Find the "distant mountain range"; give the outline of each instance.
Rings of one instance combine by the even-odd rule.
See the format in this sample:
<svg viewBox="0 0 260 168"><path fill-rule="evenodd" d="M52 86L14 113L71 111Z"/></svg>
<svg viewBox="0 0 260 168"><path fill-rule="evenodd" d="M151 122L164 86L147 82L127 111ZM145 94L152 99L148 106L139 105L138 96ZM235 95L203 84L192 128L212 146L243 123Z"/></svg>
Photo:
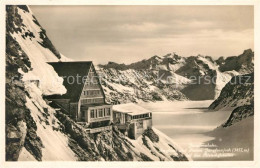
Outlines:
<svg viewBox="0 0 260 168"><path fill-rule="evenodd" d="M107 101L113 103L137 102L142 101L173 100L183 100L187 99L194 100L201 100L216 99L220 93L221 90L230 79L234 76L252 73L254 68L254 52L250 49L246 49L240 56L231 56L226 58L220 57L216 60L209 56L204 56L200 55L196 56L184 57L178 55L174 53L163 56L158 56L156 55L144 60L127 65L123 64L118 64L114 62L110 62L105 65L99 65L100 73L103 77L103 81L102 83L107 97ZM207 79L212 82L207 83Z"/></svg>

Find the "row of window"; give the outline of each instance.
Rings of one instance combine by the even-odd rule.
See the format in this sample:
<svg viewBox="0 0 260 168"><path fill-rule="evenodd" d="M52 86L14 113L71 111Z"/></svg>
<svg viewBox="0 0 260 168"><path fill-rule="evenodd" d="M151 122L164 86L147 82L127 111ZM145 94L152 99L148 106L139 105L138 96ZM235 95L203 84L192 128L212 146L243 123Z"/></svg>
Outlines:
<svg viewBox="0 0 260 168"><path fill-rule="evenodd" d="M99 118L109 116L111 115L111 111L110 108L102 108L100 109L94 109L96 110L92 109L90 112L90 118Z"/></svg>
<svg viewBox="0 0 260 168"><path fill-rule="evenodd" d="M133 116L132 119L136 119L145 118L149 117L149 112L148 114L144 114L138 115Z"/></svg>
<svg viewBox="0 0 260 168"><path fill-rule="evenodd" d="M97 76L95 76L94 72L89 72L88 80L86 81L86 85L90 85L90 86L94 85L98 85L98 81Z"/></svg>
<svg viewBox="0 0 260 168"><path fill-rule="evenodd" d="M95 95L101 95L101 91L99 90L87 90L89 91L84 91L83 94L86 95L94 96Z"/></svg>
<svg viewBox="0 0 260 168"><path fill-rule="evenodd" d="M103 98L95 98L91 99L83 99L81 100L81 104L86 104L99 103L103 103L104 99L103 101Z"/></svg>
<svg viewBox="0 0 260 168"><path fill-rule="evenodd" d="M98 80L94 78L93 79L91 78L86 81L86 86L95 86L99 84Z"/></svg>

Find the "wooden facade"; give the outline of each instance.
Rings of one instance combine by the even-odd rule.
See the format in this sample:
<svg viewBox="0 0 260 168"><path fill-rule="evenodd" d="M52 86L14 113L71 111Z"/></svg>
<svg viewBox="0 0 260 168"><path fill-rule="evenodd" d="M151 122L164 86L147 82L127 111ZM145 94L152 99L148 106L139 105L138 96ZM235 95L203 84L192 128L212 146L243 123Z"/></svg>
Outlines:
<svg viewBox="0 0 260 168"><path fill-rule="evenodd" d="M107 104L105 101L105 95L98 77L92 62L56 62L54 63L49 63L55 69L59 76L63 77L64 81L63 83L67 90L67 93L63 95L51 95L48 99L53 101L65 112L69 114L72 119L80 123L85 123L89 129L101 130L108 129L111 123L112 119L112 105ZM74 83L69 82L68 77L74 77ZM101 127L105 128L99 129Z"/></svg>

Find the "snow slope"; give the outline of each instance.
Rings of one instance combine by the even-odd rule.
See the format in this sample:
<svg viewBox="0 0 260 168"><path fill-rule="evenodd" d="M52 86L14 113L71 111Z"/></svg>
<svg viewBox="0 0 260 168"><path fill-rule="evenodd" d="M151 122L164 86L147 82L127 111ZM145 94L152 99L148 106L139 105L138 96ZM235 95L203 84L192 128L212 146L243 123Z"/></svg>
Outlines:
<svg viewBox="0 0 260 168"><path fill-rule="evenodd" d="M42 91L44 95L48 95L56 93L57 94L62 94L66 93L66 88L62 85L63 79L59 77L52 67L45 62L55 62L61 60L67 60L63 55L62 59L58 58L51 50L42 46L41 43L43 43L43 38L40 36L46 36L42 32L44 31L40 26L36 24L32 11L28 8L28 12L20 8L17 8L18 15L20 15L22 20L23 25L20 27L21 31L11 33L11 35L20 45L22 50L26 53L29 58L31 62L31 66L32 70L27 73L23 73L20 71L23 75L23 80L25 81L36 80L40 80L40 86Z"/></svg>
<svg viewBox="0 0 260 168"><path fill-rule="evenodd" d="M37 127L37 134L40 138L41 139L43 144L42 153L42 161L60 160L69 161L76 161L77 159L75 156L74 152L69 148L68 143L68 138L65 134L60 132L60 127L59 122L54 115L55 111L55 110L48 106L44 100L42 98L42 93L41 91L35 84L31 83L26 86L26 91L28 92L29 96L30 97L26 97L27 100L26 105L27 107L31 112L33 119L36 123ZM22 152L20 156L18 157L24 158L23 154L27 154Z"/></svg>
<svg viewBox="0 0 260 168"><path fill-rule="evenodd" d="M173 160L173 156L177 156L181 154L180 151L183 151L182 148L175 143L167 136L160 131L153 127L153 131L159 136L159 141L155 143L153 142L147 137L139 136L136 140L132 140L128 138L127 139L132 143L134 147L133 149L138 153L142 152L143 153L153 160L156 161L160 161L164 160L165 161L169 161ZM190 158L188 158L188 160L193 160ZM147 143L146 145L144 142L144 141Z"/></svg>
<svg viewBox="0 0 260 168"><path fill-rule="evenodd" d="M225 153L228 157L223 158L223 157L218 158L216 157L215 156L214 160L220 160L241 161L246 161L253 160L254 158L254 117L249 117L231 126L223 128L224 127L220 127L209 133L207 134L215 139L205 143L215 144L216 145L218 149L231 149L230 151ZM216 152L214 152L215 148L213 148L208 150L207 154L216 154ZM210 160L212 160L212 157L209 157ZM219 152L220 156L221 152Z"/></svg>

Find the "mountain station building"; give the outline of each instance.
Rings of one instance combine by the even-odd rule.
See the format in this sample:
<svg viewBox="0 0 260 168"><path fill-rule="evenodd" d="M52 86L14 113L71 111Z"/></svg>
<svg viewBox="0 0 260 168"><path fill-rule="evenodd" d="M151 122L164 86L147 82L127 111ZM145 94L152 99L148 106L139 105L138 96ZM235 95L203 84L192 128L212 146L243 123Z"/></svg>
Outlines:
<svg viewBox="0 0 260 168"><path fill-rule="evenodd" d="M92 62L83 62L48 62L54 69L60 77L64 78L63 84L67 90L66 94L60 95L52 95L47 97L55 106L61 109L77 122L83 124L88 128L90 133L100 132L106 130L111 130L112 114L112 105L105 103L105 95L96 71L94 66Z"/></svg>

